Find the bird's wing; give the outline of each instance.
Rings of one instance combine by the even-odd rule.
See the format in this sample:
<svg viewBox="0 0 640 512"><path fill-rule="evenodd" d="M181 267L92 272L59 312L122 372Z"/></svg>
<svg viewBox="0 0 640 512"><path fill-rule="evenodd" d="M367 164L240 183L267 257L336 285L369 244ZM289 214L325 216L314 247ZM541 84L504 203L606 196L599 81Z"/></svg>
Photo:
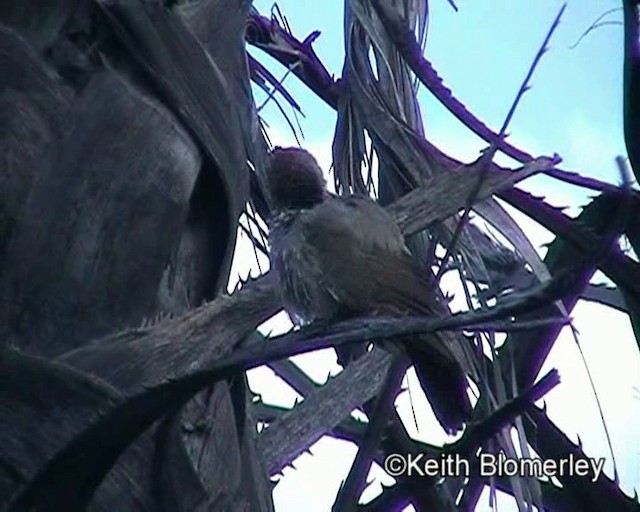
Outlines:
<svg viewBox="0 0 640 512"><path fill-rule="evenodd" d="M429 272L416 264L409 253L400 230L387 212L375 202L365 197L331 198L301 215L297 226L304 241L304 246L314 258L317 269L328 289L344 307L357 314L367 314L375 311L388 314L432 314L443 307L437 301L433 286L433 279Z"/></svg>

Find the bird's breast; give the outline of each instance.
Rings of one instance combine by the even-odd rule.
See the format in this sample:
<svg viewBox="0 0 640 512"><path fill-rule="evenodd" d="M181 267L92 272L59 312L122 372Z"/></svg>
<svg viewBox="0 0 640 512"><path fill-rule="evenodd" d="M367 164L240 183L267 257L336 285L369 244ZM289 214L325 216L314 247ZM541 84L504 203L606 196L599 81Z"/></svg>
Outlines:
<svg viewBox="0 0 640 512"><path fill-rule="evenodd" d="M275 273L279 284L284 307L295 323L300 324L308 323L319 320L328 320L338 316L340 308L339 300L327 285L318 256L305 242L304 235L299 228L297 216L290 213L281 215L271 221L269 234L271 270Z"/></svg>

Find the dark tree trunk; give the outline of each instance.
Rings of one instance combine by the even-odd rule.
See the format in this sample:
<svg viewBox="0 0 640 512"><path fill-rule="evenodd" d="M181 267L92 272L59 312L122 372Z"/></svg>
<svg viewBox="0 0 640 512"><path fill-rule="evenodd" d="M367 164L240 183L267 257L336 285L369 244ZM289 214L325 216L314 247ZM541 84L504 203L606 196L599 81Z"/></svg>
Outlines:
<svg viewBox="0 0 640 512"><path fill-rule="evenodd" d="M224 292L235 242L237 218L248 197L248 159L259 160L243 41L248 2L205 0L182 12L136 1L93 3L79 1L25 2L5 1L0 9L0 326L4 345L45 358L62 360L89 374L101 375L99 362L65 358L65 354L103 336L167 313L182 313ZM186 406L158 422L125 451L95 494L90 510L272 510L271 490L254 448L255 425L245 412L247 389L244 377L236 377L197 394ZM7 503L23 482L19 476L3 469L0 473L0 507ZM149 19L166 31L159 41L143 31ZM128 38L135 37L141 50L137 55L127 47ZM166 73L181 65L181 84ZM207 84L208 72L221 81ZM210 63L210 70L198 68L199 62ZM200 101L206 91L209 105ZM126 25L127 35L116 30ZM30 425L12 426L29 430Z"/></svg>

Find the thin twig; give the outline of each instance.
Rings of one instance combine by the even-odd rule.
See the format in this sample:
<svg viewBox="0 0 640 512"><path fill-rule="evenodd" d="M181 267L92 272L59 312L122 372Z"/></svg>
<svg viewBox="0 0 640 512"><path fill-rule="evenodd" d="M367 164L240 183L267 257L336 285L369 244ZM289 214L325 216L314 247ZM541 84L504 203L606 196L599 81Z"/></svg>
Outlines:
<svg viewBox="0 0 640 512"><path fill-rule="evenodd" d="M366 431L348 475L336 498L332 510L336 512L349 512L356 509L359 497L364 489L369 470L392 409L408 365L405 357L399 355L389 368L381 393L377 399Z"/></svg>
<svg viewBox="0 0 640 512"><path fill-rule="evenodd" d="M475 188L469 196L463 213L459 220L451 240L450 244L447 245L446 253L443 261L447 262L454 250L462 230L466 225L468 221L471 209L477 198L480 190L489 170L489 165L498 149L499 144L504 138L510 122L523 96L530 88L530 81L542 57L548 50L548 44L559 23L567 4L565 3L561 7L548 32L540 48L536 54L526 76L519 89L501 128L497 138L491 145L487 152L481 156L477 163L480 168L477 182ZM438 283L444 272L444 267L441 266L436 275L435 281Z"/></svg>
<svg viewBox="0 0 640 512"><path fill-rule="evenodd" d="M601 14L581 35L575 43L570 46L570 49L575 49L580 43L589 33L598 28L602 26L611 25L622 25L621 21L617 22L613 21L604 21L605 17L617 11L621 11L623 9L620 7L610 9Z"/></svg>

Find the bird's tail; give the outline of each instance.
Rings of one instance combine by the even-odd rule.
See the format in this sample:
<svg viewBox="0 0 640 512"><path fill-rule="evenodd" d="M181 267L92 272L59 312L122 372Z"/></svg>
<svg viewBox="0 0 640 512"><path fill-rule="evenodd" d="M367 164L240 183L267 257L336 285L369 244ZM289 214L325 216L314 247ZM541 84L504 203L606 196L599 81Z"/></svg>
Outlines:
<svg viewBox="0 0 640 512"><path fill-rule="evenodd" d="M472 407L468 392L469 385L465 374L457 360L451 355L447 354L441 349L436 350L433 345L422 340L419 345L412 343L408 344L407 351L415 370L421 386L427 398L433 409L435 416L446 432L452 434L458 432L470 418L472 413Z"/></svg>

